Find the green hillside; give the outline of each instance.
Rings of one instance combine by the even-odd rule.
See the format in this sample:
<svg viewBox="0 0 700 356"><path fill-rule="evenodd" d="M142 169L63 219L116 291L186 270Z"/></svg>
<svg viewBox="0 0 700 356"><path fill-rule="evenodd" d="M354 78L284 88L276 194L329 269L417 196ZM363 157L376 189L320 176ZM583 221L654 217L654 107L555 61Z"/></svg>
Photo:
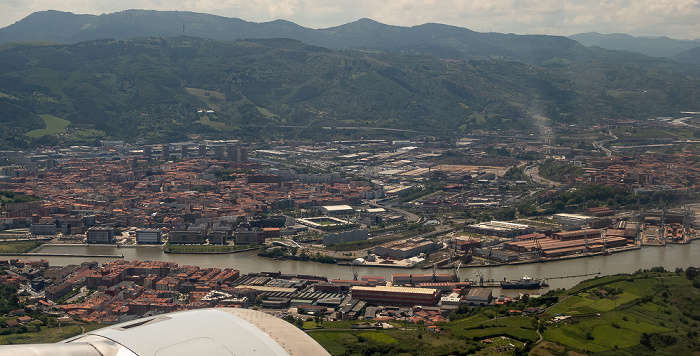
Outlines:
<svg viewBox="0 0 700 356"><path fill-rule="evenodd" d="M52 116L50 115L44 114L39 116L44 120L45 125L45 129L37 129L26 133L27 136L35 138L42 137L47 135L51 135L63 133L66 129L70 123L69 121Z"/></svg>
<svg viewBox="0 0 700 356"><path fill-rule="evenodd" d="M695 306L700 302L700 280L697 276L697 269L689 268L695 276L688 279L683 269L671 274L658 267L628 275L607 276L585 281L569 290L551 291L544 296L501 306L478 308L471 311L461 307L459 313L451 316L449 322L436 324L440 332L430 332L421 324L391 322L394 328L382 330L351 330L350 325L359 321L323 322L320 326L313 323L304 324L310 335L333 355L459 355L466 354L489 355L497 354L514 355L564 355L585 354L608 355L693 355L700 350L699 326L700 314ZM529 305L547 309L528 317L512 310L523 310Z"/></svg>
<svg viewBox="0 0 700 356"><path fill-rule="evenodd" d="M138 136L152 142L184 140L191 134L248 139L275 138L320 138L385 135L371 128L418 128L430 134L462 134L483 130L530 132L533 127L532 117L537 116L552 124L593 123L603 118L642 118L677 115L680 111L695 110L700 106L700 81L679 72L610 61L593 60L566 67L541 68L521 63L496 60L442 60L429 57L344 50L340 51L311 46L292 40L253 40L228 42L185 37L171 38L149 38L124 41L104 40L67 45L18 44L0 47L0 106L5 114L0 117L4 148L41 143L85 143L86 139L122 139L133 142ZM47 114L70 122L71 132L57 137L53 134L61 132L56 120L44 122ZM361 131L318 130L335 126L367 128ZM102 133L84 137L85 132Z"/></svg>

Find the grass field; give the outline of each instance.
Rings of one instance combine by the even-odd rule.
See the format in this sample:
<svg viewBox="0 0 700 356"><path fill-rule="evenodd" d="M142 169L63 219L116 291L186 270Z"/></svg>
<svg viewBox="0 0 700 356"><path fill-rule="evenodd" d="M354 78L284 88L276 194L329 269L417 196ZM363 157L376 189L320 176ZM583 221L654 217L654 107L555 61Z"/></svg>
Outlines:
<svg viewBox="0 0 700 356"><path fill-rule="evenodd" d="M207 115L203 115L197 122L209 127L218 131L224 131L228 129L229 127L224 123L210 120L209 116Z"/></svg>
<svg viewBox="0 0 700 356"><path fill-rule="evenodd" d="M54 116L44 114L39 116L45 121L45 128L33 130L25 134L26 136L34 138L38 138L47 135L53 135L65 132L66 129L70 123L70 121L58 118Z"/></svg>
<svg viewBox="0 0 700 356"><path fill-rule="evenodd" d="M26 253L31 251L36 248L42 244L41 242L4 242L0 244L0 253L7 254Z"/></svg>
<svg viewBox="0 0 700 356"><path fill-rule="evenodd" d="M333 355L424 355L428 356L433 355L472 354L483 347L479 341L469 341L447 335L443 335L429 332L422 328L411 328L409 329L395 329L371 331L352 330L340 331L312 331L308 333L328 351Z"/></svg>
<svg viewBox="0 0 700 356"><path fill-rule="evenodd" d="M482 339L505 335L520 340L534 342L538 340L539 336L533 326L533 319L529 317L519 316L509 317L494 320L482 321L482 318L478 318L468 319L467 321L461 320L453 325L447 325L443 327L446 330L450 330L453 336L464 338Z"/></svg>
<svg viewBox="0 0 700 356"><path fill-rule="evenodd" d="M256 107L257 111L267 118L276 121L278 121L279 117L278 115L274 114L268 110L264 108L260 107Z"/></svg>
<svg viewBox="0 0 700 356"><path fill-rule="evenodd" d="M220 92L201 89L195 88L185 88L188 93L195 96L201 100L205 103L212 109L217 111L221 111L220 103L225 102L225 95Z"/></svg>
<svg viewBox="0 0 700 356"><path fill-rule="evenodd" d="M623 354L634 354L648 352L649 348L639 344L646 334L654 345L655 354L672 354L678 350L697 347L697 337L692 334L698 330L698 324L683 316L690 311L688 306L700 300L700 292L693 288L684 276L667 273L649 274L634 277L620 278L626 276L610 276L586 281L571 290L577 293L569 296L550 309L547 313L573 316L573 318L548 326L543 333L545 340L563 346L567 349L585 352L612 352ZM615 295L601 296L599 290L616 290ZM696 343L686 344L680 341L689 338ZM665 351L657 350L661 346ZM675 301L669 300L678 297Z"/></svg>
<svg viewBox="0 0 700 356"><path fill-rule="evenodd" d="M24 344L31 343L54 343L83 333L83 329L86 332L98 329L103 327L106 325L96 324L87 324L82 326L78 325L71 325L51 328L43 327L41 331L37 332L31 332L16 334L0 335L0 345Z"/></svg>

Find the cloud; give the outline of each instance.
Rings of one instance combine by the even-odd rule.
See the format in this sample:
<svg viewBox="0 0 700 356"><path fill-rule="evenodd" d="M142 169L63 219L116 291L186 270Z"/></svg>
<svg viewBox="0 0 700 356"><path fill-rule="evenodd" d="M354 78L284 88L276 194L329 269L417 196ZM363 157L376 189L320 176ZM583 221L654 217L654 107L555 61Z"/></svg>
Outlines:
<svg viewBox="0 0 700 356"><path fill-rule="evenodd" d="M229 17L236 17L250 21L270 21L281 18L312 28L323 28L336 26L363 18L369 18L391 25L411 26L430 22L446 24L469 28L476 31L489 31L524 34L549 34L564 35L594 31L605 33L620 32L635 35L664 35L675 38L700 38L700 1L696 0L383 0L220 0L124 0L117 2L110 0L65 0L58 2L51 0L1 0L0 5L0 26L4 27L34 12L51 9L81 13L100 14L130 9L181 10L208 13Z"/></svg>

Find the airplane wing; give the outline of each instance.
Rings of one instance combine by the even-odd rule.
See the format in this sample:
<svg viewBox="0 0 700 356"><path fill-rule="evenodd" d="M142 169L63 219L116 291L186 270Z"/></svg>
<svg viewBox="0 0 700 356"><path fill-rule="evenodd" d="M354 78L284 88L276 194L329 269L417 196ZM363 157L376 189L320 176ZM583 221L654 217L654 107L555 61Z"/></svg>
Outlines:
<svg viewBox="0 0 700 356"><path fill-rule="evenodd" d="M304 332L288 322L268 314L248 309L232 308L215 308L183 311L143 318L107 327L90 332L53 344L36 344L0 346L0 355L35 356L167 356L183 355L206 356L255 355L330 355L320 345Z"/></svg>

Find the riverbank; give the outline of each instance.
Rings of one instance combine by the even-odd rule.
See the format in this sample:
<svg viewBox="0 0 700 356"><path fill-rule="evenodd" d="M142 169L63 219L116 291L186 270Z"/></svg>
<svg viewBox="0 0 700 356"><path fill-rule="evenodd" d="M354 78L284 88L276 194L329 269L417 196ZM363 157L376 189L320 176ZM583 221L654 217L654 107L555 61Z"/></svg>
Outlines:
<svg viewBox="0 0 700 356"><path fill-rule="evenodd" d="M169 254L182 254L203 255L207 255L228 254L232 254L251 251L255 251L259 250L259 247L248 248L235 250L225 251L174 251L163 248L163 252Z"/></svg>
<svg viewBox="0 0 700 356"><path fill-rule="evenodd" d="M390 268L391 268L413 269L418 267L416 267L412 265L402 264L395 264L376 262L365 262L365 263L358 265L354 265L355 266L371 267ZM344 262L340 263L339 261L338 265L345 266L350 266L354 264L351 263L353 262Z"/></svg>
<svg viewBox="0 0 700 356"><path fill-rule="evenodd" d="M106 255L96 254L73 254L51 253L36 253L30 252L28 253L15 254L7 253L0 253L0 256L10 256L14 257L16 256L39 257L72 257L93 258L118 258L123 259L125 255L116 255L110 254Z"/></svg>

